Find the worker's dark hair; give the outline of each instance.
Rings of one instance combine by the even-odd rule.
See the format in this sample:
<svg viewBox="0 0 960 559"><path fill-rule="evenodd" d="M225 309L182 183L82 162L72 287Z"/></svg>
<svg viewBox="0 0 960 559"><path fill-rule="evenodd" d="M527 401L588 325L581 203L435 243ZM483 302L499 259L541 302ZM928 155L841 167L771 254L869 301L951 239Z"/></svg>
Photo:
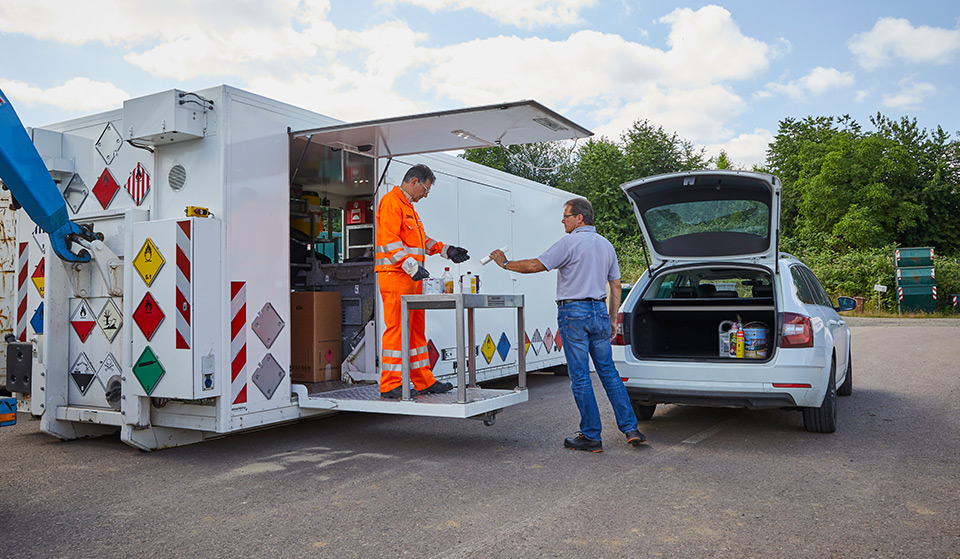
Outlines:
<svg viewBox="0 0 960 559"><path fill-rule="evenodd" d="M425 182L436 183L436 177L429 167L423 164L417 164L410 168L405 174L402 182L406 183L415 177L421 183Z"/></svg>
<svg viewBox="0 0 960 559"><path fill-rule="evenodd" d="M591 203L586 198L579 197L568 200L565 204L565 208L569 206L571 215L582 215L584 223L588 225L594 225L594 213Z"/></svg>

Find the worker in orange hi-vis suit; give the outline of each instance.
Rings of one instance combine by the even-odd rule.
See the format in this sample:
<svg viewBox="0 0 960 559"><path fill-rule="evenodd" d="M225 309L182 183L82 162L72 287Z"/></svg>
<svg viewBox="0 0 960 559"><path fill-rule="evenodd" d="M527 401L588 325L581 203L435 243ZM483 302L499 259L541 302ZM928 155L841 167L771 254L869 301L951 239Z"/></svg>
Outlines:
<svg viewBox="0 0 960 559"><path fill-rule="evenodd" d="M383 302L385 329L382 339L382 353L380 389L382 398L399 399L402 395L401 295L422 293L422 280L430 276L424 265L426 255L438 254L458 264L470 258L465 249L441 243L428 237L413 204L429 195L436 176L426 165L418 164L408 170L399 186L395 187L380 200L376 216L376 260L375 265L381 297ZM432 374L426 342L424 310L410 310L408 314L410 338L410 376L414 386L412 393L443 393L452 389L452 383L437 381Z"/></svg>

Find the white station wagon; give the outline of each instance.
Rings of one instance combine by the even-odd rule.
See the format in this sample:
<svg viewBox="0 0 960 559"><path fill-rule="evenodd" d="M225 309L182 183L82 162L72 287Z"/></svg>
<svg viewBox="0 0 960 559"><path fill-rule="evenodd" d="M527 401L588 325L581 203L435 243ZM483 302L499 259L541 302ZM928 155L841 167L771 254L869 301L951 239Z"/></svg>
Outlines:
<svg viewBox="0 0 960 559"><path fill-rule="evenodd" d="M734 171L696 171L653 176L621 185L632 203L649 251L649 267L623 301L612 353L639 420L649 420L660 403L753 408L782 408L802 411L804 427L811 432L835 432L838 395L851 394L850 331L837 311L853 310L856 301L842 296L835 307L812 271L791 255L778 252L781 184L773 175Z"/></svg>

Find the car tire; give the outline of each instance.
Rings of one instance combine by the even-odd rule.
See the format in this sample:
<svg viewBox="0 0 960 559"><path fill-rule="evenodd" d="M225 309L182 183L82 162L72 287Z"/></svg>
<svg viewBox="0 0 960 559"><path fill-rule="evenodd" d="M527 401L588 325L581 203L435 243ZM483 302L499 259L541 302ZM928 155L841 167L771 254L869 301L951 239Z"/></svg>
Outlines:
<svg viewBox="0 0 960 559"><path fill-rule="evenodd" d="M835 377L836 362L834 358L831 364L831 368L826 392L821 406L817 407L806 407L802 408L804 427L808 432L825 433L832 433L836 431L837 409L837 391Z"/></svg>
<svg viewBox="0 0 960 559"><path fill-rule="evenodd" d="M848 354L847 364L845 376L845 380L837 390L837 394L840 396L850 396L852 393L852 363L851 356Z"/></svg>
<svg viewBox="0 0 960 559"><path fill-rule="evenodd" d="M636 401L630 401L638 421L650 421L655 413L657 405L656 404L648 405L644 405Z"/></svg>

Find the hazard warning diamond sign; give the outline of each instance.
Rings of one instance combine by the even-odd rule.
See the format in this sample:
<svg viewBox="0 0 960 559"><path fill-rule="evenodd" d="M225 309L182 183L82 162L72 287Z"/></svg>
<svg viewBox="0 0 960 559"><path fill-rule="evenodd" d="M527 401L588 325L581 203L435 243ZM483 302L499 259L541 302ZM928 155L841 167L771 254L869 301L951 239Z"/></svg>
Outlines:
<svg viewBox="0 0 960 559"><path fill-rule="evenodd" d="M551 352L553 348L553 336L551 332L550 328L548 328L545 334L543 339L544 347L547 353Z"/></svg>
<svg viewBox="0 0 960 559"><path fill-rule="evenodd" d="M125 188L138 206L142 203L150 189L150 177L143 165L138 163L127 180Z"/></svg>
<svg viewBox="0 0 960 559"><path fill-rule="evenodd" d="M151 340L157 329L163 320L165 316L153 297L148 291L133 314L133 320L141 330L147 341Z"/></svg>
<svg viewBox="0 0 960 559"><path fill-rule="evenodd" d="M151 348L147 346L142 353L132 368L134 374L147 394L150 395L166 371Z"/></svg>
<svg viewBox="0 0 960 559"><path fill-rule="evenodd" d="M123 141L121 136L112 123L108 123L105 128L100 137L95 145L97 151L101 156L107 165L111 164L116 156L118 151L123 145Z"/></svg>
<svg viewBox="0 0 960 559"><path fill-rule="evenodd" d="M481 353L485 359L488 365L490 363L493 355L496 351L496 346L489 334L488 333L481 347Z"/></svg>
<svg viewBox="0 0 960 559"><path fill-rule="evenodd" d="M119 362L112 353L108 353L97 372L97 379L102 386L106 389L111 378L120 375L122 371Z"/></svg>
<svg viewBox="0 0 960 559"><path fill-rule="evenodd" d="M91 332L96 325L96 321L94 315L87 302L81 299L79 304L71 315L70 323L79 337L81 342L85 342Z"/></svg>
<svg viewBox="0 0 960 559"><path fill-rule="evenodd" d="M31 279L38 291L42 299L44 292L44 258L41 259L31 276Z"/></svg>
<svg viewBox="0 0 960 559"><path fill-rule="evenodd" d="M108 168L104 169L97 181L97 184L93 187L92 191L103 209L107 209L110 204L113 200L120 187L113 175Z"/></svg>
<svg viewBox="0 0 960 559"><path fill-rule="evenodd" d="M428 340L427 347L431 371L435 366L440 357L440 354L437 349L435 345L432 340Z"/></svg>
<svg viewBox="0 0 960 559"><path fill-rule="evenodd" d="M542 347L543 339L538 329L536 329L532 338L531 339L531 345L534 351L535 355L539 355L539 351Z"/></svg>
<svg viewBox="0 0 960 559"><path fill-rule="evenodd" d="M101 310L97 317L97 323L109 342L112 343L118 333L122 324L122 318L121 313L117 305L112 299L108 299Z"/></svg>
<svg viewBox="0 0 960 559"><path fill-rule="evenodd" d="M500 356L502 361L506 361L511 345L504 331L501 336L497 345L497 351Z"/></svg>
<svg viewBox="0 0 960 559"><path fill-rule="evenodd" d="M558 330L556 334L554 339L556 346L557 351L561 351L562 349L562 341L561 334L558 327Z"/></svg>
<svg viewBox="0 0 960 559"><path fill-rule="evenodd" d="M150 238L147 238L142 246L133 263L135 269L149 288L164 264L165 260L156 246Z"/></svg>
<svg viewBox="0 0 960 559"><path fill-rule="evenodd" d="M96 372L92 364L85 354L82 351L71 368L70 372L70 376L76 384L82 395L85 395L96 376Z"/></svg>

